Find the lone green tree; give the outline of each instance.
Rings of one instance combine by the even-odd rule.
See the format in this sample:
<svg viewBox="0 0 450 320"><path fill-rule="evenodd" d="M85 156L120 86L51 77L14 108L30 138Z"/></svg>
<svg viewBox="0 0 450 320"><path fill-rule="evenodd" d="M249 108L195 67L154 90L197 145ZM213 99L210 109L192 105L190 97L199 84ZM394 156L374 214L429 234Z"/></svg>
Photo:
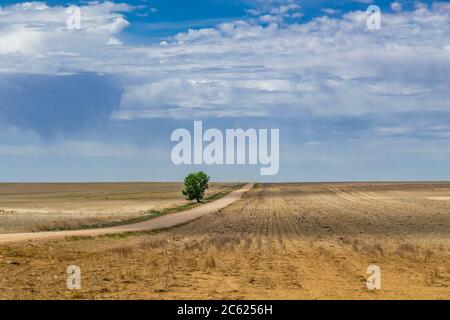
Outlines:
<svg viewBox="0 0 450 320"><path fill-rule="evenodd" d="M195 200L199 202L204 198L205 190L209 187L208 183L210 178L204 171L198 171L200 172L191 173L185 177L184 182L184 187L182 193L186 196L187 200Z"/></svg>

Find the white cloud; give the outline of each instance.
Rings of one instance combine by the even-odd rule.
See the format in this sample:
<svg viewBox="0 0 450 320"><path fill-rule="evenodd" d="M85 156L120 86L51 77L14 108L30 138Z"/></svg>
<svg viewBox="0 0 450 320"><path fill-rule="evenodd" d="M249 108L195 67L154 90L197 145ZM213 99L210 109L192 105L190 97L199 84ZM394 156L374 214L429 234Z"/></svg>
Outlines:
<svg viewBox="0 0 450 320"><path fill-rule="evenodd" d="M93 2L89 5L81 7L81 30L68 30L66 22L69 16L66 7L60 6L49 7L44 2L28 2L0 8L0 54L24 54L30 56L46 55L48 52L57 51L78 52L82 48L90 49L107 45L112 36L118 34L129 25L120 12L130 11L134 7L124 4L115 4L111 2L105 2L101 3Z"/></svg>
<svg viewBox="0 0 450 320"><path fill-rule="evenodd" d="M340 11L330 8L322 8L321 11L330 15L332 15L337 13Z"/></svg>
<svg viewBox="0 0 450 320"><path fill-rule="evenodd" d="M285 24L278 18L298 11L299 7L281 7L265 12L252 12L256 19L234 21L220 24L215 27L187 31L157 45L133 46L120 42L120 33L128 24L121 12L133 9L126 5L93 3L82 8L82 13L86 20L78 33L65 30L65 8L34 4L27 7L3 7L0 14L0 48L1 72L72 73L89 71L114 74L121 78L125 89L120 110L112 115L118 119L164 117L183 118L215 116L255 116L300 117L305 113L317 116L345 116L431 110L448 110L450 62L450 23L448 17L450 7L444 4L436 4L430 7L420 6L413 12L404 11L383 15L382 29L372 33L365 28L366 13L361 11L344 14L342 18L320 17L304 23ZM265 13L279 20L267 19L262 26L258 21Z"/></svg>
<svg viewBox="0 0 450 320"><path fill-rule="evenodd" d="M122 41L119 40L119 39L112 37L111 36L108 40L107 45L121 45L123 44Z"/></svg>
<svg viewBox="0 0 450 320"><path fill-rule="evenodd" d="M258 9L248 9L247 13L252 16L258 16L259 21L264 23L271 22L275 22L280 23L284 22L284 19L294 18L297 19L302 17L304 15L300 12L301 6L290 1L279 1L282 3L273 2L269 1L269 2L262 6Z"/></svg>
<svg viewBox="0 0 450 320"><path fill-rule="evenodd" d="M282 22L282 18L279 16L267 14L263 15L262 14L259 18L259 21L263 23L280 23Z"/></svg>
<svg viewBox="0 0 450 320"><path fill-rule="evenodd" d="M402 11L402 4L398 2L392 2L390 6L393 11L397 12Z"/></svg>
<svg viewBox="0 0 450 320"><path fill-rule="evenodd" d="M179 43L182 43L188 41L196 41L204 39L205 40L214 40L214 38L218 38L220 37L220 33L218 30L211 28L207 29L201 29L197 30L189 29L187 33L184 33L176 35L175 38Z"/></svg>
<svg viewBox="0 0 450 320"><path fill-rule="evenodd" d="M301 7L299 5L295 4L289 4L285 5L282 5L278 7L275 7L270 10L270 13L273 14L283 15L289 13L289 12L299 10Z"/></svg>

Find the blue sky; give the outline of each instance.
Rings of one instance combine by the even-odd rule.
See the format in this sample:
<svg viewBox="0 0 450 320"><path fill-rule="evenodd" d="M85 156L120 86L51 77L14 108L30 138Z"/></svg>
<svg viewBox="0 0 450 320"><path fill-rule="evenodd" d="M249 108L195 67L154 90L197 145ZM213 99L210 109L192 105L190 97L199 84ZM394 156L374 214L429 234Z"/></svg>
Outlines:
<svg viewBox="0 0 450 320"><path fill-rule="evenodd" d="M450 1L388 1L190 0L85 1L48 1L44 2L1 1L0 9L0 181L178 181L191 170L205 169L214 180L291 181L407 180L450 180ZM175 166L170 161L171 133L176 128L192 129L194 120L202 120L206 128L280 128L280 172L274 176L259 176L259 166ZM80 5L82 12L82 30L66 30L66 8L71 4ZM371 31L366 28L367 8L371 3L380 6L382 13L382 29Z"/></svg>

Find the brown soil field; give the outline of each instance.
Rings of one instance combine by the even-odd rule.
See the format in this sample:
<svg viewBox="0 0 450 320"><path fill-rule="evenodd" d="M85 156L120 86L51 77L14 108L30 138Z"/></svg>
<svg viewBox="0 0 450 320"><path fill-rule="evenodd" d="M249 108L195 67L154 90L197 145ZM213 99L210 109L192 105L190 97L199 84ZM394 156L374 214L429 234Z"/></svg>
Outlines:
<svg viewBox="0 0 450 320"><path fill-rule="evenodd" d="M187 204L181 192L183 183L143 183L0 183L0 233L55 230L62 229L74 229L101 223L116 222L138 218L152 210L156 211L179 206ZM211 183L206 196L210 196L230 189L236 184Z"/></svg>
<svg viewBox="0 0 450 320"><path fill-rule="evenodd" d="M450 299L450 183L322 183L318 184L258 184L240 200L221 210L180 226L154 232L133 233L95 237L82 237L0 245L0 298L5 299L212 299ZM66 285L66 268L70 265L80 266L82 275L82 290L67 290ZM366 286L367 266L377 264L381 270L381 290L368 290Z"/></svg>

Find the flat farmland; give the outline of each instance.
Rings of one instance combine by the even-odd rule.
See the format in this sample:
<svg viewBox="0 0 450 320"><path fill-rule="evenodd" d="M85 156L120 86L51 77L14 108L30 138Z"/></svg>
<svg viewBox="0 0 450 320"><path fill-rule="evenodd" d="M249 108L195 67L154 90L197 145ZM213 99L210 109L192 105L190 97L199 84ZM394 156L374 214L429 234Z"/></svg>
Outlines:
<svg viewBox="0 0 450 320"><path fill-rule="evenodd" d="M116 222L138 218L150 211L158 211L187 204L181 192L183 183L146 183L141 183L0 183L0 233L55 230L60 229L71 229L103 223ZM211 183L207 196L231 190L236 184Z"/></svg>
<svg viewBox="0 0 450 320"><path fill-rule="evenodd" d="M256 184L242 199L223 209L177 227L159 231L95 237L81 237L0 245L0 298L125 299L397 299L450 299L450 183L338 183L300 184ZM82 273L82 290L66 290L66 268L70 265L80 266ZM367 267L374 264L381 268L381 290L368 290L366 286Z"/></svg>

